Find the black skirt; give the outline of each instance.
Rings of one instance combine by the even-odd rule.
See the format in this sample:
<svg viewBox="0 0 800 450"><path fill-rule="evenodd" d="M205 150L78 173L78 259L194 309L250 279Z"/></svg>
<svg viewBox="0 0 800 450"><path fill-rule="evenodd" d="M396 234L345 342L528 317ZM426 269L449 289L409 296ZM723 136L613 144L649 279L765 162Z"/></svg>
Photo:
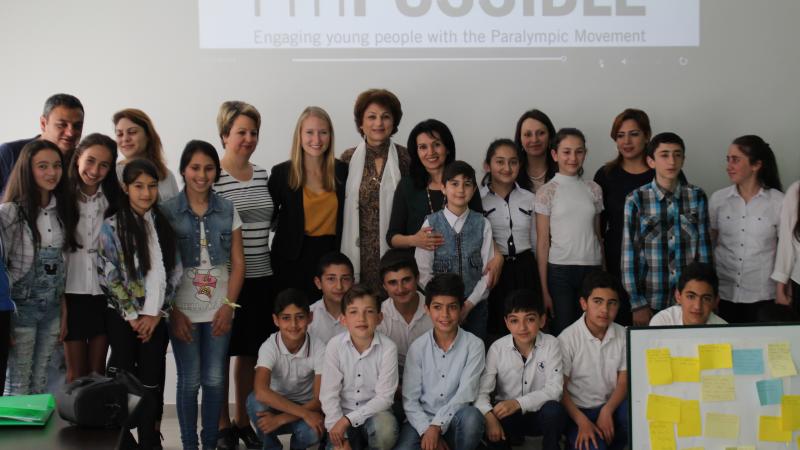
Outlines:
<svg viewBox="0 0 800 450"><path fill-rule="evenodd" d="M488 302L489 310L488 333L492 336L498 337L508 334L504 319L504 305L506 296L513 291L519 289L532 289L535 295L541 297L541 284L535 257L530 249L517 254L514 258L506 257L498 283L490 292Z"/></svg>

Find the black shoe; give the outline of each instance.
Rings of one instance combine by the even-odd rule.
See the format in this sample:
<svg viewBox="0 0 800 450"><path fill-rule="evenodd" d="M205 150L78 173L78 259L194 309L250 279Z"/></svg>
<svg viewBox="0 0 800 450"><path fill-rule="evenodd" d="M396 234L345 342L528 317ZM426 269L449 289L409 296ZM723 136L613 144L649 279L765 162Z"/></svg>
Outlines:
<svg viewBox="0 0 800 450"><path fill-rule="evenodd" d="M218 430L217 450L236 450L238 441L235 435L233 427L229 427Z"/></svg>
<svg viewBox="0 0 800 450"><path fill-rule="evenodd" d="M247 449L261 449L263 445L262 441L258 437L248 422L247 425L243 427L238 427L236 424L232 425L234 430L234 434L244 443Z"/></svg>

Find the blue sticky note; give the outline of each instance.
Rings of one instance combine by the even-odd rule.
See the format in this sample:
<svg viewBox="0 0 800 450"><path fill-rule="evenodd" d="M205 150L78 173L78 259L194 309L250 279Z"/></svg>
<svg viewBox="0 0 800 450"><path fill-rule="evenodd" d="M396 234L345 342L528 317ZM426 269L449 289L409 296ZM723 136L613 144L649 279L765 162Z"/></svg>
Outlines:
<svg viewBox="0 0 800 450"><path fill-rule="evenodd" d="M764 373L764 366L763 353L762 349L736 349L732 351L733 363L733 371L735 375L760 375Z"/></svg>
<svg viewBox="0 0 800 450"><path fill-rule="evenodd" d="M783 388L782 379L770 379L766 380L757 381L756 384L758 395L761 406L772 405L777 405L781 404L781 399L783 395Z"/></svg>

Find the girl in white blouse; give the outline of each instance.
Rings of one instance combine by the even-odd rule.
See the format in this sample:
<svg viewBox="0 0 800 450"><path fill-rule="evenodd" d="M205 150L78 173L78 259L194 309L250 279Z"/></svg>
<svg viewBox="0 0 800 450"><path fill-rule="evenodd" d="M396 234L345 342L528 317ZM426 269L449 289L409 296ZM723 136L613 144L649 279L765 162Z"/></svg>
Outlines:
<svg viewBox="0 0 800 450"><path fill-rule="evenodd" d="M709 199L709 212L712 238L714 242L714 259L719 281L719 315L730 323L754 322L759 309L776 298L776 283L770 280L776 253L781 204L783 195L774 154L767 143L754 134L736 138L727 150L727 174L734 184L715 192Z"/></svg>

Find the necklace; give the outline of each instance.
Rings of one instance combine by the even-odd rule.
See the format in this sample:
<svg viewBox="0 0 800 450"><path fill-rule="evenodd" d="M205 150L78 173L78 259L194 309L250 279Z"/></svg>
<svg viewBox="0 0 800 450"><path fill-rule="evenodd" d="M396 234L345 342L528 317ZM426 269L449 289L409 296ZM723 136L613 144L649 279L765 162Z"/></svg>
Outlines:
<svg viewBox="0 0 800 450"><path fill-rule="evenodd" d="M426 193L429 209L430 213L433 214L434 212L434 210L432 204L430 193L430 189L426 187Z"/></svg>
<svg viewBox="0 0 800 450"><path fill-rule="evenodd" d="M533 181L541 182L542 181L545 179L547 173L547 169L546 169L541 173L542 174L537 176L529 174L529 178Z"/></svg>

